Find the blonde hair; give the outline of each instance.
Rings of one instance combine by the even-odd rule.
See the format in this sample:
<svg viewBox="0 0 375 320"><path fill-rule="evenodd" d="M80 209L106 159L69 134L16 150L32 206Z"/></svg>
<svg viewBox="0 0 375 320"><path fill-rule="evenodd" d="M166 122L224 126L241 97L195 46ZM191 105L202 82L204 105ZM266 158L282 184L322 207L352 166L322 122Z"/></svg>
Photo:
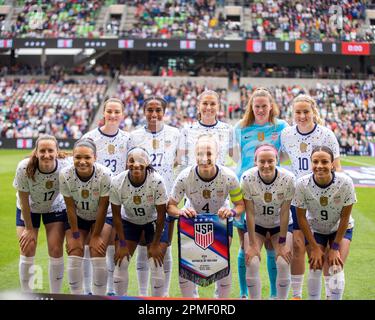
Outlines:
<svg viewBox="0 0 375 320"><path fill-rule="evenodd" d="M271 109L269 115L269 122L275 125L276 125L276 120L280 113L279 109L273 97L270 92L265 88L261 87L254 90L254 91L250 97L250 98L246 106L246 110L242 119L240 122L241 127L243 128L253 124L255 121L255 117L253 109L253 103L255 98L260 97L264 97L268 98L271 105Z"/></svg>
<svg viewBox="0 0 375 320"><path fill-rule="evenodd" d="M58 143L55 137L51 135L45 134L42 135L40 135L36 141L35 146L30 156L26 169L26 176L34 181L35 181L35 174L38 167L39 161L37 155L39 144L40 141L44 141L49 140L54 142L56 147L57 154L57 158L63 159L70 154L60 151L58 145Z"/></svg>
<svg viewBox="0 0 375 320"><path fill-rule="evenodd" d="M201 141L206 141L214 143L216 148L216 154L220 153L219 152L219 142L217 138L214 135L210 134L203 134L198 137L195 145L195 149L197 149L198 145Z"/></svg>
<svg viewBox="0 0 375 320"><path fill-rule="evenodd" d="M214 96L217 100L219 107L220 110L221 104L220 97L218 93L216 91L210 90L204 90L199 96L198 94L197 101L198 101L197 106L197 120L201 121L201 114L199 111L201 100L202 100L204 96L210 95Z"/></svg>
<svg viewBox="0 0 375 320"><path fill-rule="evenodd" d="M309 104L312 110L313 116L313 122L320 125L323 125L323 121L320 117L318 110L317 104L315 100L310 96L305 94L301 94L299 95L293 99L292 104L292 108L294 109L295 104L301 102L305 102Z"/></svg>

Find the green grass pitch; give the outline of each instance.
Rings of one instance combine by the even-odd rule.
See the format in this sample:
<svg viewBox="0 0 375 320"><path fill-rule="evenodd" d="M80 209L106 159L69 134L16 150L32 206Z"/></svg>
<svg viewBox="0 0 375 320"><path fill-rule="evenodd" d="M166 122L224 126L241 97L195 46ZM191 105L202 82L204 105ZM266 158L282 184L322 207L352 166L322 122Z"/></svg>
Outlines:
<svg viewBox="0 0 375 320"><path fill-rule="evenodd" d="M358 203L354 206L353 215L355 222L355 229L350 253L345 267L346 285L344 299L375 299L375 277L372 273L375 259L375 251L372 244L375 239L375 216L370 202L375 198L375 188L356 188ZM15 191L12 185L16 166L19 161L30 153L30 151L8 150L0 150L0 224L1 228L0 239L0 291L19 289L18 266L19 252L15 229ZM39 235L36 263L43 268L43 292L48 292L48 257L44 227L41 227ZM233 278L233 282L231 297L237 298L239 294L237 271L238 238L235 232L231 250L231 262ZM173 244L173 258L175 262L173 268L170 293L171 297L181 297L178 284L177 247L177 236L175 233ZM348 166L375 166L375 158L365 157L342 157L342 164ZM263 289L262 297L267 298L269 294L269 286L266 268L266 258L263 251L261 270L261 277ZM137 281L133 258L130 268L129 295L137 295ZM213 297L213 284L209 288L199 288L200 297ZM63 293L69 293L67 275L65 271ZM305 274L304 297L306 299L306 282L307 274Z"/></svg>

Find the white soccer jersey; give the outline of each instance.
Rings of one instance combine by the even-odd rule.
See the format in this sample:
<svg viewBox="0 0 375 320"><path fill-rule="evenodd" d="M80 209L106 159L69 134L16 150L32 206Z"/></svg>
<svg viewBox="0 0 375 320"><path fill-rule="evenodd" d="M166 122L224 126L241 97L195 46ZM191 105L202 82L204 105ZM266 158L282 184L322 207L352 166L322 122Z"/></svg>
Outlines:
<svg viewBox="0 0 375 320"><path fill-rule="evenodd" d="M291 201L295 192L295 179L294 175L285 169L277 167L276 172L276 178L270 183L265 183L260 177L258 168L254 167L245 171L241 178L241 187L244 199L253 201L255 212L255 224L256 224L265 228L272 228L280 226L280 209L284 201ZM289 211L289 224L292 223L291 213Z"/></svg>
<svg viewBox="0 0 375 320"><path fill-rule="evenodd" d="M85 134L82 138L91 138L95 142L97 150L97 163L101 164L109 168L113 176L125 171L127 155L129 135L128 133L120 129L118 131L115 135L108 135L102 132L99 127Z"/></svg>
<svg viewBox="0 0 375 320"><path fill-rule="evenodd" d="M42 173L38 168L35 173L35 181L34 181L26 176L26 170L29 159L22 160L18 165L13 183L14 188L18 191L26 192L30 193L29 197L29 201L31 212L36 213L42 213L59 212L65 209L64 199L60 193L59 180L59 174L62 169L71 163L71 158L66 159L58 159L56 167L54 171L50 173ZM17 193L17 208L21 209L21 205L18 192Z"/></svg>
<svg viewBox="0 0 375 320"><path fill-rule="evenodd" d="M129 170L128 170L113 178L110 194L110 202L116 205L121 205L124 210L121 210L121 215L123 219L135 224L143 225L156 220L157 216L156 205L166 204L168 200L164 181L160 174L155 171L148 173L145 182L139 187L134 186L129 179Z"/></svg>
<svg viewBox="0 0 375 320"><path fill-rule="evenodd" d="M286 127L281 134L281 150L287 153L291 161L292 166L292 170L297 179L312 172L311 159L311 153L315 146L328 146L332 151L336 160L340 155L340 151L338 142L333 132L329 129L320 125L316 125L311 133L304 134L300 133L296 126Z"/></svg>
<svg viewBox="0 0 375 320"><path fill-rule="evenodd" d="M236 197L241 192L239 182L234 172L227 168L219 165L216 176L210 181L205 181L198 175L198 166L190 166L184 169L178 176L172 189L171 198L178 203L186 196L189 204L185 207L192 207L198 214L203 213L217 213L220 208L229 206L228 197L230 195Z"/></svg>
<svg viewBox="0 0 375 320"><path fill-rule="evenodd" d="M199 136L205 134L211 134L215 136L218 141L220 148L217 163L221 165L225 165L226 159L230 149L233 149L234 143L234 133L233 129L230 125L220 121L217 121L216 125L208 126L204 125L199 122L195 122L187 127L183 128L181 134L181 141L179 149L183 150L187 150L187 155L185 160L185 164L189 166L196 165L195 148L196 143Z"/></svg>
<svg viewBox="0 0 375 320"><path fill-rule="evenodd" d="M158 133L153 133L143 127L136 130L130 134L129 145L129 149L135 147L141 147L147 150L150 155L152 165L164 179L168 195L173 187L173 171L178 145L179 147L180 135L179 130L168 125L164 125L162 129Z"/></svg>
<svg viewBox="0 0 375 320"><path fill-rule="evenodd" d="M99 199L101 197L109 196L109 194L111 183L111 174L109 169L100 164L96 163L94 165L94 171L91 177L88 181L82 181L77 175L74 165L65 168L61 170L59 178L60 184L60 192L65 197L70 197L74 199L76 210L76 214L81 218L89 221L96 220L98 211Z"/></svg>
<svg viewBox="0 0 375 320"><path fill-rule="evenodd" d="M313 174L307 175L301 178L297 182L295 200L296 207L307 209L307 219L310 226L314 232L325 234L330 234L336 232L340 222L340 218L343 207L356 203L356 196L352 180L343 173L337 172L339 173L334 173L333 181L326 187L319 187L314 180ZM354 219L350 217L348 228L352 228L354 225Z"/></svg>

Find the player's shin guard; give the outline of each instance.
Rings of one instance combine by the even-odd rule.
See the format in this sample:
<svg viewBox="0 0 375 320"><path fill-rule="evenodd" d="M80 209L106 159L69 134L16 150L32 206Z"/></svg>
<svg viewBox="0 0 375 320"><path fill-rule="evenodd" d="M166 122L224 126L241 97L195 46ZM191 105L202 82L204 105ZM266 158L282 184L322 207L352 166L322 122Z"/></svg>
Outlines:
<svg viewBox="0 0 375 320"><path fill-rule="evenodd" d="M277 271L277 297L279 300L283 300L287 299L289 291L291 279L290 272L290 266L283 258L279 256L276 261Z"/></svg>
<svg viewBox="0 0 375 320"><path fill-rule="evenodd" d="M85 245L84 249L83 268L83 288L84 294L91 294L92 292L92 267L90 259L90 250L88 245Z"/></svg>
<svg viewBox="0 0 375 320"><path fill-rule="evenodd" d="M247 266L246 267L246 279L249 295L252 300L260 300L261 298L261 283L260 279L259 272L260 261L258 256L254 256Z"/></svg>
<svg viewBox="0 0 375 320"><path fill-rule="evenodd" d="M248 292L246 280L246 272L245 255L244 250L241 248L240 247L238 254L237 261L238 259L238 272L240 291L240 297L244 297L248 295Z"/></svg>
<svg viewBox="0 0 375 320"><path fill-rule="evenodd" d="M142 296L146 296L148 295L149 273L149 266L147 252L147 247L138 245L137 248L137 255L136 266L138 281L139 295Z"/></svg>
<svg viewBox="0 0 375 320"><path fill-rule="evenodd" d="M64 259L63 257L57 258L49 257L49 276L50 292L53 293L60 293L62 285L64 273Z"/></svg>
<svg viewBox="0 0 375 320"><path fill-rule="evenodd" d="M109 245L107 248L106 255L107 275L107 291L108 293L112 293L114 292L113 283L113 275L115 267L114 257L115 251L115 246L113 245Z"/></svg>
<svg viewBox="0 0 375 320"><path fill-rule="evenodd" d="M275 258L275 251L273 250L267 249L267 268L270 284L270 296L272 297L276 297L277 295L277 289L276 285L277 277L277 268Z"/></svg>
<svg viewBox="0 0 375 320"><path fill-rule="evenodd" d="M196 289L196 285L193 282L188 280L181 277L179 277L179 284L182 296L184 297L191 298L199 298L198 293Z"/></svg>
<svg viewBox="0 0 375 320"><path fill-rule="evenodd" d="M164 290L164 283L165 281L164 270L163 266L159 266L157 263L156 266L153 258L149 258L149 264L151 272L151 274L152 296L156 296L159 297L163 296Z"/></svg>
<svg viewBox="0 0 375 320"><path fill-rule="evenodd" d="M219 280L215 283L215 297L220 298L229 298L231 290L232 279L232 275L230 270L229 275Z"/></svg>
<svg viewBox="0 0 375 320"><path fill-rule="evenodd" d="M115 267L114 274L114 286L115 294L118 295L127 295L128 287L129 276L128 271L128 267L130 262L125 256L121 263L121 266L116 265Z"/></svg>
<svg viewBox="0 0 375 320"><path fill-rule="evenodd" d="M70 288L70 292L73 294L83 294L82 282L83 278L83 258L78 256L68 256L68 268L67 266L69 284Z"/></svg>
<svg viewBox="0 0 375 320"><path fill-rule="evenodd" d="M173 262L172 257L172 251L171 246L169 246L166 251L166 253L164 257L163 265L165 277L164 288L163 295L164 297L168 297L169 295L170 284L172 271Z"/></svg>
<svg viewBox="0 0 375 320"><path fill-rule="evenodd" d="M331 294L331 300L342 300L343 292L344 294L345 283L345 279L344 270L341 271L331 276L331 278L329 282L329 287Z"/></svg>
<svg viewBox="0 0 375 320"><path fill-rule="evenodd" d="M31 276L30 269L33 266L34 262L34 257L28 257L21 255L20 254L19 267L19 275L21 287L21 290L26 293L34 291L33 290L29 284Z"/></svg>
<svg viewBox="0 0 375 320"><path fill-rule="evenodd" d="M106 258L104 257L96 257L91 259L93 271L93 279L92 284L93 294L98 295L104 295L106 294L107 278L107 269Z"/></svg>
<svg viewBox="0 0 375 320"><path fill-rule="evenodd" d="M320 300L321 298L321 284L322 280L321 278L322 274L322 270L318 270L314 271L313 270L309 270L308 284L308 288L309 300Z"/></svg>
<svg viewBox="0 0 375 320"><path fill-rule="evenodd" d="M302 294L304 278L304 275L291 275L291 280L292 294L293 298L302 298Z"/></svg>

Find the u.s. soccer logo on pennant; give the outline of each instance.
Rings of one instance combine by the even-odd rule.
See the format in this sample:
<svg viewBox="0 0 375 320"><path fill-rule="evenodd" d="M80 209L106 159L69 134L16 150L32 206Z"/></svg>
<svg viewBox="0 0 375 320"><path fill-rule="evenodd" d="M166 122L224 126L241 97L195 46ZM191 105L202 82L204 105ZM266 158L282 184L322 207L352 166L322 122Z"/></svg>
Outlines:
<svg viewBox="0 0 375 320"><path fill-rule="evenodd" d="M194 218L188 218L180 216L178 226L179 274L182 278L187 279L201 286L207 286L214 282L219 280L228 275L230 270L229 242L228 229L229 228L227 219L221 220L217 214L199 214Z"/></svg>
<svg viewBox="0 0 375 320"><path fill-rule="evenodd" d="M214 241L214 231L213 224L212 222L208 223L204 222L206 223L195 223L194 226L194 235L195 243L204 250L206 250Z"/></svg>

